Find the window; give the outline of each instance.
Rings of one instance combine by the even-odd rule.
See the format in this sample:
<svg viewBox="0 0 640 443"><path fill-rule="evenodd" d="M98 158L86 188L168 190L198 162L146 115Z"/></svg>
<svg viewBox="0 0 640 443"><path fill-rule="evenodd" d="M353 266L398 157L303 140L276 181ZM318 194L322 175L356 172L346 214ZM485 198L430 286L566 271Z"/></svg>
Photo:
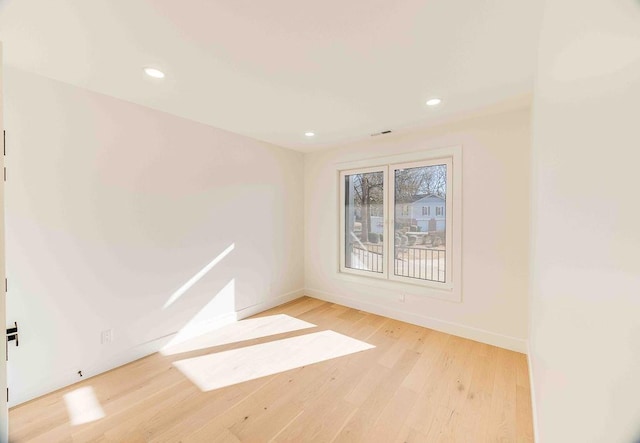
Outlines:
<svg viewBox="0 0 640 443"><path fill-rule="evenodd" d="M386 170L374 169L342 173L343 191L343 236L344 252L341 268L353 272L362 273L385 274L385 249L381 241L384 237L384 221L382 216L385 212L385 204L384 199Z"/></svg>
<svg viewBox="0 0 640 443"><path fill-rule="evenodd" d="M401 164L390 163L370 168L345 170L340 172L341 194L341 244L340 271L399 282L416 284L450 290L453 284L452 211L453 204L451 196L453 158L449 157L442 158ZM438 218L416 219L419 206L422 216L431 216L431 206L435 206L435 213ZM416 212L410 209L415 206Z"/></svg>
<svg viewBox="0 0 640 443"><path fill-rule="evenodd" d="M426 282L446 283L447 257L447 226L446 219L428 222L427 226L419 226L416 220L403 218L394 220L392 229L393 237L389 237L393 244L392 250L394 257L391 278L398 280L410 279ZM421 200L427 200L442 204L446 203L447 197L448 171L448 160L441 160L389 166L393 182L392 205L400 205ZM436 206L436 215L440 215L441 206Z"/></svg>

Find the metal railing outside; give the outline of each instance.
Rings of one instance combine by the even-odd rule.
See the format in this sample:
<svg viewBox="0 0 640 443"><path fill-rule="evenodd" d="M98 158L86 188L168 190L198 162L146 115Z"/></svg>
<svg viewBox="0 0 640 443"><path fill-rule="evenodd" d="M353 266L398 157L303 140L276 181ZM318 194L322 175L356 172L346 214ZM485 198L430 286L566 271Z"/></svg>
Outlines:
<svg viewBox="0 0 640 443"><path fill-rule="evenodd" d="M379 273L383 273L383 248L382 244L360 244L351 244L351 264L350 268L355 269Z"/></svg>
<svg viewBox="0 0 640 443"><path fill-rule="evenodd" d="M395 275L429 281L446 283L446 249L423 248L403 246L395 246L395 267L394 271Z"/></svg>
<svg viewBox="0 0 640 443"><path fill-rule="evenodd" d="M446 249L425 248L404 246L395 246L394 275L442 283L446 282ZM361 244L350 244L351 251L351 263L349 268L378 273L383 273L384 260L382 244Z"/></svg>

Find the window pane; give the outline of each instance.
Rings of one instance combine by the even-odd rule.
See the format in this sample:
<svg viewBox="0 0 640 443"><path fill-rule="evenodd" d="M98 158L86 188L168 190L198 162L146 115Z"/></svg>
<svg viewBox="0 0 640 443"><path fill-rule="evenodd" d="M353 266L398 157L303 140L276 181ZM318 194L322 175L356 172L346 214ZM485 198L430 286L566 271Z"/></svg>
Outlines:
<svg viewBox="0 0 640 443"><path fill-rule="evenodd" d="M377 273L383 273L384 260L383 251L384 221L383 205L384 185L384 172L345 175L345 266L349 268Z"/></svg>
<svg viewBox="0 0 640 443"><path fill-rule="evenodd" d="M395 275L429 281L446 282L446 203L447 165L431 165L419 167L394 170L395 189L394 202L395 220L393 246Z"/></svg>

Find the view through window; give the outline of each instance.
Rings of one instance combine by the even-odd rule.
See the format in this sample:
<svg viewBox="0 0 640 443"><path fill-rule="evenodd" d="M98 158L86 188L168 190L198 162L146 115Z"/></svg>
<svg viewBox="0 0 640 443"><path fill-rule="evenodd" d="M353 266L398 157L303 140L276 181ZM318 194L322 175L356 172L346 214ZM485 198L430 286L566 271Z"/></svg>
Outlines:
<svg viewBox="0 0 640 443"><path fill-rule="evenodd" d="M398 169L394 169L394 195L395 221L393 229L394 275L417 279L444 283L446 279L446 213L443 208L446 204L447 182L447 164L439 164ZM408 206L409 210L403 210Z"/></svg>
<svg viewBox="0 0 640 443"><path fill-rule="evenodd" d="M390 165L366 169L342 172L343 221L341 271L405 281L429 283L448 283L448 267L450 263L450 232L451 220L448 210L450 203L447 198L451 180L450 158L398 165Z"/></svg>
<svg viewBox="0 0 640 443"><path fill-rule="evenodd" d="M384 171L379 171L364 173L358 173L345 176L345 218L347 253L345 257L345 268L378 273L383 273L385 260L383 246L385 225L384 220Z"/></svg>

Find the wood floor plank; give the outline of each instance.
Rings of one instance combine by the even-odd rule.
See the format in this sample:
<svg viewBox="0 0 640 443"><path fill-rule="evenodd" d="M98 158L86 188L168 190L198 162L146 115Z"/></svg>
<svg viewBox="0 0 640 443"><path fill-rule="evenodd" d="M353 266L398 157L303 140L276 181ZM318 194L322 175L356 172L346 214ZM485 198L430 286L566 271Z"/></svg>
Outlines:
<svg viewBox="0 0 640 443"><path fill-rule="evenodd" d="M525 355L522 354L514 356L516 363L516 377L517 381L516 394L516 432L519 442L533 442L533 420L531 408L531 398L528 371L528 363Z"/></svg>
<svg viewBox="0 0 640 443"><path fill-rule="evenodd" d="M418 339L422 339L421 357L412 370L404 380L402 386L413 390L418 393L422 391L424 386L429 380L429 375L438 359L438 356L441 355L449 337L448 335L435 331L425 330L424 336Z"/></svg>
<svg viewBox="0 0 640 443"><path fill-rule="evenodd" d="M448 365L450 364L451 354L453 350L449 343L453 340L453 336L446 336L445 346L441 348L439 352L431 356L428 372L425 377L425 383L421 390L413 408L409 412L408 423L414 434L427 434L429 431L435 419L440 406L441 398L447 394L446 389L451 376L448 371Z"/></svg>
<svg viewBox="0 0 640 443"><path fill-rule="evenodd" d="M407 388L400 386L395 392L393 396L384 408L373 426L365 436L364 441L368 441L393 442L396 437L400 432L407 419L406 410L412 407L417 398L417 393Z"/></svg>
<svg viewBox="0 0 640 443"><path fill-rule="evenodd" d="M405 350L402 356L380 381L363 403L359 407L358 413L351 419L337 437L335 441L366 441L365 437L380 416L402 382L420 356L415 350Z"/></svg>
<svg viewBox="0 0 640 443"><path fill-rule="evenodd" d="M487 438L490 436L494 437L496 441L505 442L517 441L516 430L516 371L513 353L502 349L497 349L497 359L496 372L492 397L491 412L489 419L488 433Z"/></svg>
<svg viewBox="0 0 640 443"><path fill-rule="evenodd" d="M173 355L155 354L10 409L10 437L12 442L277 442L330 441L377 442L533 442L533 437L527 360L524 355L324 301L304 297L254 316L263 317L284 314L314 324L311 328L301 330L269 329L284 332L237 341L207 341L202 343L225 343L218 346L204 347ZM221 388L203 393L173 362L269 343L292 343L284 339L330 330L374 346L369 349L311 364ZM100 420L72 426L63 395L84 387L91 387L105 414ZM295 362L296 353L279 353L290 359Z"/></svg>

